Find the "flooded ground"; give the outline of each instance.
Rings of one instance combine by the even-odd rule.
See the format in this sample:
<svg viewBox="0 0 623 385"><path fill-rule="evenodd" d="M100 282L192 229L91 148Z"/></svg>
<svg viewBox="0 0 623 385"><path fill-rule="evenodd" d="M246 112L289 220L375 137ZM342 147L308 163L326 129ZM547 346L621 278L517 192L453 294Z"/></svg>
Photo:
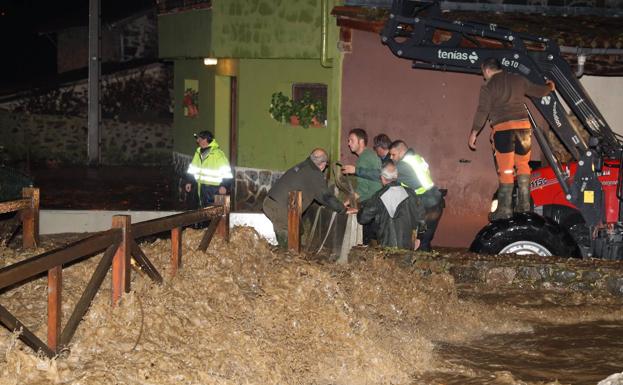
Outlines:
<svg viewBox="0 0 623 385"><path fill-rule="evenodd" d="M34 169L31 172L35 182L35 186L40 188L41 194L41 207L45 209L68 209L127 210L181 210L186 209L188 203L179 200L179 178L176 177L172 168L166 166L152 167L135 167L119 166L94 168L80 167L46 168Z"/></svg>
<svg viewBox="0 0 623 385"><path fill-rule="evenodd" d="M259 384L361 385L368 384L490 384L494 385L595 384L612 374L623 371L623 300L616 296L582 289L571 290L553 285L525 286L457 281L450 273L407 266L381 252L370 252L366 258L343 266L308 256L296 256L268 246L251 228L234 229L230 245L216 238L206 253L195 251L203 233L189 228L184 233L184 267L175 278L167 274L170 243L164 238L140 246L166 280L160 287L135 269L132 275L132 290L115 310L110 307L110 275L105 282L64 355L54 360L42 359L16 339L16 334L0 327L0 384ZM54 169L35 172L44 208L165 210L178 208L177 183L167 168L111 168L107 170ZM45 341L46 331L46 280L42 278L0 293L0 302ZM101 256L97 256L63 269L63 323L67 319ZM33 253L0 246L0 267L59 246L67 240L47 237L42 247ZM446 255L467 252L441 249L437 254L419 254L431 260L443 260Z"/></svg>
<svg viewBox="0 0 623 385"><path fill-rule="evenodd" d="M379 252L347 265L311 260L270 247L249 228L236 228L229 245L216 238L206 253L195 251L203 233L189 228L184 233L184 267L174 279L167 274L170 245L164 238L140 246L165 278L164 286L155 285L136 269L132 275L132 290L115 310L110 308L110 281L108 277L65 354L54 360L41 359L6 330L0 330L0 384L324 384L432 384L593 384L613 373L623 371L620 335L623 330L623 310L620 298L588 292L570 292L554 288L496 287L457 283L451 274L432 272L425 274ZM0 294L0 303L40 336L45 339L46 287L44 278ZM63 269L63 309L65 320L89 279L99 256ZM31 254L2 248L2 264L10 264Z"/></svg>
<svg viewBox="0 0 623 385"><path fill-rule="evenodd" d="M594 385L611 373L621 372L623 360L623 322L589 322L569 325L543 324L536 324L531 332L487 336L464 344L440 343L435 348L436 355L448 368L444 371L426 373L419 376L416 383L471 384L490 384L499 383L504 379L520 382L557 381L564 384Z"/></svg>

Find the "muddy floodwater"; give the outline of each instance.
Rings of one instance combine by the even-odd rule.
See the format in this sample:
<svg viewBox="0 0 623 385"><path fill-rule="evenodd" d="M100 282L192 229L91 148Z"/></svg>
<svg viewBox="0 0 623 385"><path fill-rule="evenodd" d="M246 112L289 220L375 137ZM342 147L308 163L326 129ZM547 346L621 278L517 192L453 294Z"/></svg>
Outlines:
<svg viewBox="0 0 623 385"><path fill-rule="evenodd" d="M458 283L451 274L422 271L382 252L369 251L366 258L344 265L291 254L271 247L250 228L234 228L230 244L215 238L205 253L196 250L202 236L202 230L186 229L183 235L183 267L174 278L167 271L171 247L167 238L141 244L141 249L165 277L164 285L157 285L134 267L132 275L132 290L114 310L110 306L110 277L107 277L67 350L54 360L41 358L18 340L16 333L0 329L0 384L347 384L595 384L609 375L623 371L623 311L620 298L603 292L561 290L555 287L516 287ZM0 293L0 303L45 341L46 281L42 278ZM63 314L65 323L101 256L97 256L63 269ZM1 261L4 266L34 254L4 247ZM35 254L63 243L63 239L48 240ZM443 254L420 254L420 258L439 259Z"/></svg>
<svg viewBox="0 0 623 385"><path fill-rule="evenodd" d="M462 344L440 343L435 348L436 356L449 366L446 372L426 373L419 376L417 383L474 384L499 383L502 378L512 379L516 382L520 381L537 383L541 381L555 379L561 383L576 384L596 384L608 374L622 372L623 354L623 322L589 322L567 325L545 324L535 324L531 332L511 334L491 335Z"/></svg>
<svg viewBox="0 0 623 385"><path fill-rule="evenodd" d="M52 361L36 354L18 339L18 333L0 327L0 385L57 384L139 384L144 385L179 384L278 384L341 385L396 384L490 384L494 385L595 384L612 374L623 372L623 300L620 274L611 279L616 290L593 290L598 281L557 284L573 277L589 277L599 266L588 262L575 271L566 260L555 261L547 268L508 257L517 266L491 267L485 281L471 280L487 262L464 251L450 250L416 254L413 265L383 250L367 250L364 256L344 265L308 255L294 255L270 246L250 228L234 228L229 244L215 237L206 253L197 251L203 230L186 229L183 234L183 267L174 278L169 274L170 240L152 239L139 245L164 278L164 283L158 286L133 265L130 291L115 309L110 306L111 287L110 272L66 350ZM65 169L37 170L35 177L44 208L164 210L185 209L186 202L179 201L178 182L169 168L119 168L98 169ZM45 342L46 338L47 280L43 277L0 292L0 303ZM83 292L102 254L63 268L63 326ZM0 247L0 268L60 246L74 238L46 237L39 250L24 252L16 246ZM551 282L515 280L515 273L533 277L550 268ZM623 268L614 262L595 276L609 277ZM441 269L418 266L419 261L429 267L437 263ZM457 255L449 268L449 254Z"/></svg>

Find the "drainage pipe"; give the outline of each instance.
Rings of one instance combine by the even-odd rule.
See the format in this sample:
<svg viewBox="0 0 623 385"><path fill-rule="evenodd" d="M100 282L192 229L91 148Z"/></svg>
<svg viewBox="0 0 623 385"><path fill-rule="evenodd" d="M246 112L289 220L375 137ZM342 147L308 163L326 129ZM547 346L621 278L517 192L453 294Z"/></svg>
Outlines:
<svg viewBox="0 0 623 385"><path fill-rule="evenodd" d="M587 56L596 55L623 55L623 49L599 48L588 48L565 46L560 46L560 53L576 54L578 62L577 70L575 75L579 78L583 75L584 70L584 66L586 61Z"/></svg>
<svg viewBox="0 0 623 385"><path fill-rule="evenodd" d="M329 57L329 41L328 37L329 31L329 2L332 0L321 0L321 63L322 67L329 68L333 68L333 59Z"/></svg>

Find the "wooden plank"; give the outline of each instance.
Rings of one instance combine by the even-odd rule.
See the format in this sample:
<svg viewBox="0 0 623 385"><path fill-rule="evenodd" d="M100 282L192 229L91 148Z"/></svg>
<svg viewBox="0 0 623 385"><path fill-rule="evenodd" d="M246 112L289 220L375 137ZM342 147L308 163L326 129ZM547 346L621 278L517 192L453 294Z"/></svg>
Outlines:
<svg viewBox="0 0 623 385"><path fill-rule="evenodd" d="M31 204L31 198L21 199L12 201L0 202L0 214L19 211L23 209L29 208Z"/></svg>
<svg viewBox="0 0 623 385"><path fill-rule="evenodd" d="M223 211L221 217L217 226L216 234L218 234L221 238L227 242L229 242L229 223L230 201L230 195L217 195L215 198L215 204L222 207Z"/></svg>
<svg viewBox="0 0 623 385"><path fill-rule="evenodd" d="M221 219L217 217L212 219L202 238L202 239L198 248L198 250L205 252L215 233L216 233L217 227Z"/></svg>
<svg viewBox="0 0 623 385"><path fill-rule="evenodd" d="M30 204L28 208L21 210L22 216L22 226L23 236L22 240L24 249L35 248L39 245L39 209L40 197L38 188L22 188L22 194L23 198L30 199Z"/></svg>
<svg viewBox="0 0 623 385"><path fill-rule="evenodd" d="M139 266L141 270L145 273L155 282L161 284L163 281L162 277L159 273L155 267L151 262L146 256L135 241L136 240L132 240L131 250L131 254Z"/></svg>
<svg viewBox="0 0 623 385"><path fill-rule="evenodd" d="M107 274L118 246L120 242L118 242L109 246L104 253L84 291L76 305L64 328L60 338L60 346L66 346L68 345L76 330L78 325L87 311L91 303Z"/></svg>
<svg viewBox="0 0 623 385"><path fill-rule="evenodd" d="M47 344L50 350L57 352L58 344L61 331L62 311L62 266L56 266L48 271L48 303Z"/></svg>
<svg viewBox="0 0 623 385"><path fill-rule="evenodd" d="M182 263L182 232L180 227L176 227L178 228L171 229L171 258L170 275L175 276Z"/></svg>
<svg viewBox="0 0 623 385"><path fill-rule="evenodd" d="M131 234L131 216L127 215L114 215L112 219L112 224L113 228L118 228L122 230L122 237L112 262L112 306L117 305L122 295L130 291L130 269L131 243L132 239Z"/></svg>
<svg viewBox="0 0 623 385"><path fill-rule="evenodd" d="M0 269L0 289L4 288L50 270L51 268L71 262L79 258L93 254L105 249L111 244L120 242L121 236L121 230L117 229L112 229L81 240L67 246L44 253L13 264Z"/></svg>
<svg viewBox="0 0 623 385"><path fill-rule="evenodd" d="M289 191L288 214L288 250L295 253L300 253L301 246L300 239L300 224L302 212L302 191Z"/></svg>
<svg viewBox="0 0 623 385"><path fill-rule="evenodd" d="M35 352L42 351L47 357L51 358L55 356L55 352L51 350L33 333L4 307L0 305L0 323L6 326L9 330L14 331L18 330L21 331L19 338L21 340L28 346L32 348Z"/></svg>
<svg viewBox="0 0 623 385"><path fill-rule="evenodd" d="M140 238L144 236L155 234L171 230L172 228L179 227L184 227L222 215L222 207L218 206L211 206L193 211L187 212L165 217L137 223L132 225L132 233L134 238Z"/></svg>

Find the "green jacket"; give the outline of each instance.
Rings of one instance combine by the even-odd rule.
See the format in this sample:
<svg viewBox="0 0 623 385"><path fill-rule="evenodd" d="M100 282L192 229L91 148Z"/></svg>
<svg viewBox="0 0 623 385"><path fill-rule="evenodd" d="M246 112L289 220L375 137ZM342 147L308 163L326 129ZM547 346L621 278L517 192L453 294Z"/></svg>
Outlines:
<svg viewBox="0 0 623 385"><path fill-rule="evenodd" d="M204 185L215 186L228 185L233 177L230 165L226 156L219 146L215 139L208 145L209 151L202 157L200 146L196 150L194 156L188 168L187 173L191 175L197 182L199 186Z"/></svg>
<svg viewBox="0 0 623 385"><path fill-rule="evenodd" d="M372 180L359 176L355 172L357 184L356 191L359 194L361 203L371 198L376 192L382 188L382 185L380 179ZM368 169L375 170L379 170L379 174L380 176L381 160L373 150L366 148L359 156L356 163L356 170L364 170Z"/></svg>

